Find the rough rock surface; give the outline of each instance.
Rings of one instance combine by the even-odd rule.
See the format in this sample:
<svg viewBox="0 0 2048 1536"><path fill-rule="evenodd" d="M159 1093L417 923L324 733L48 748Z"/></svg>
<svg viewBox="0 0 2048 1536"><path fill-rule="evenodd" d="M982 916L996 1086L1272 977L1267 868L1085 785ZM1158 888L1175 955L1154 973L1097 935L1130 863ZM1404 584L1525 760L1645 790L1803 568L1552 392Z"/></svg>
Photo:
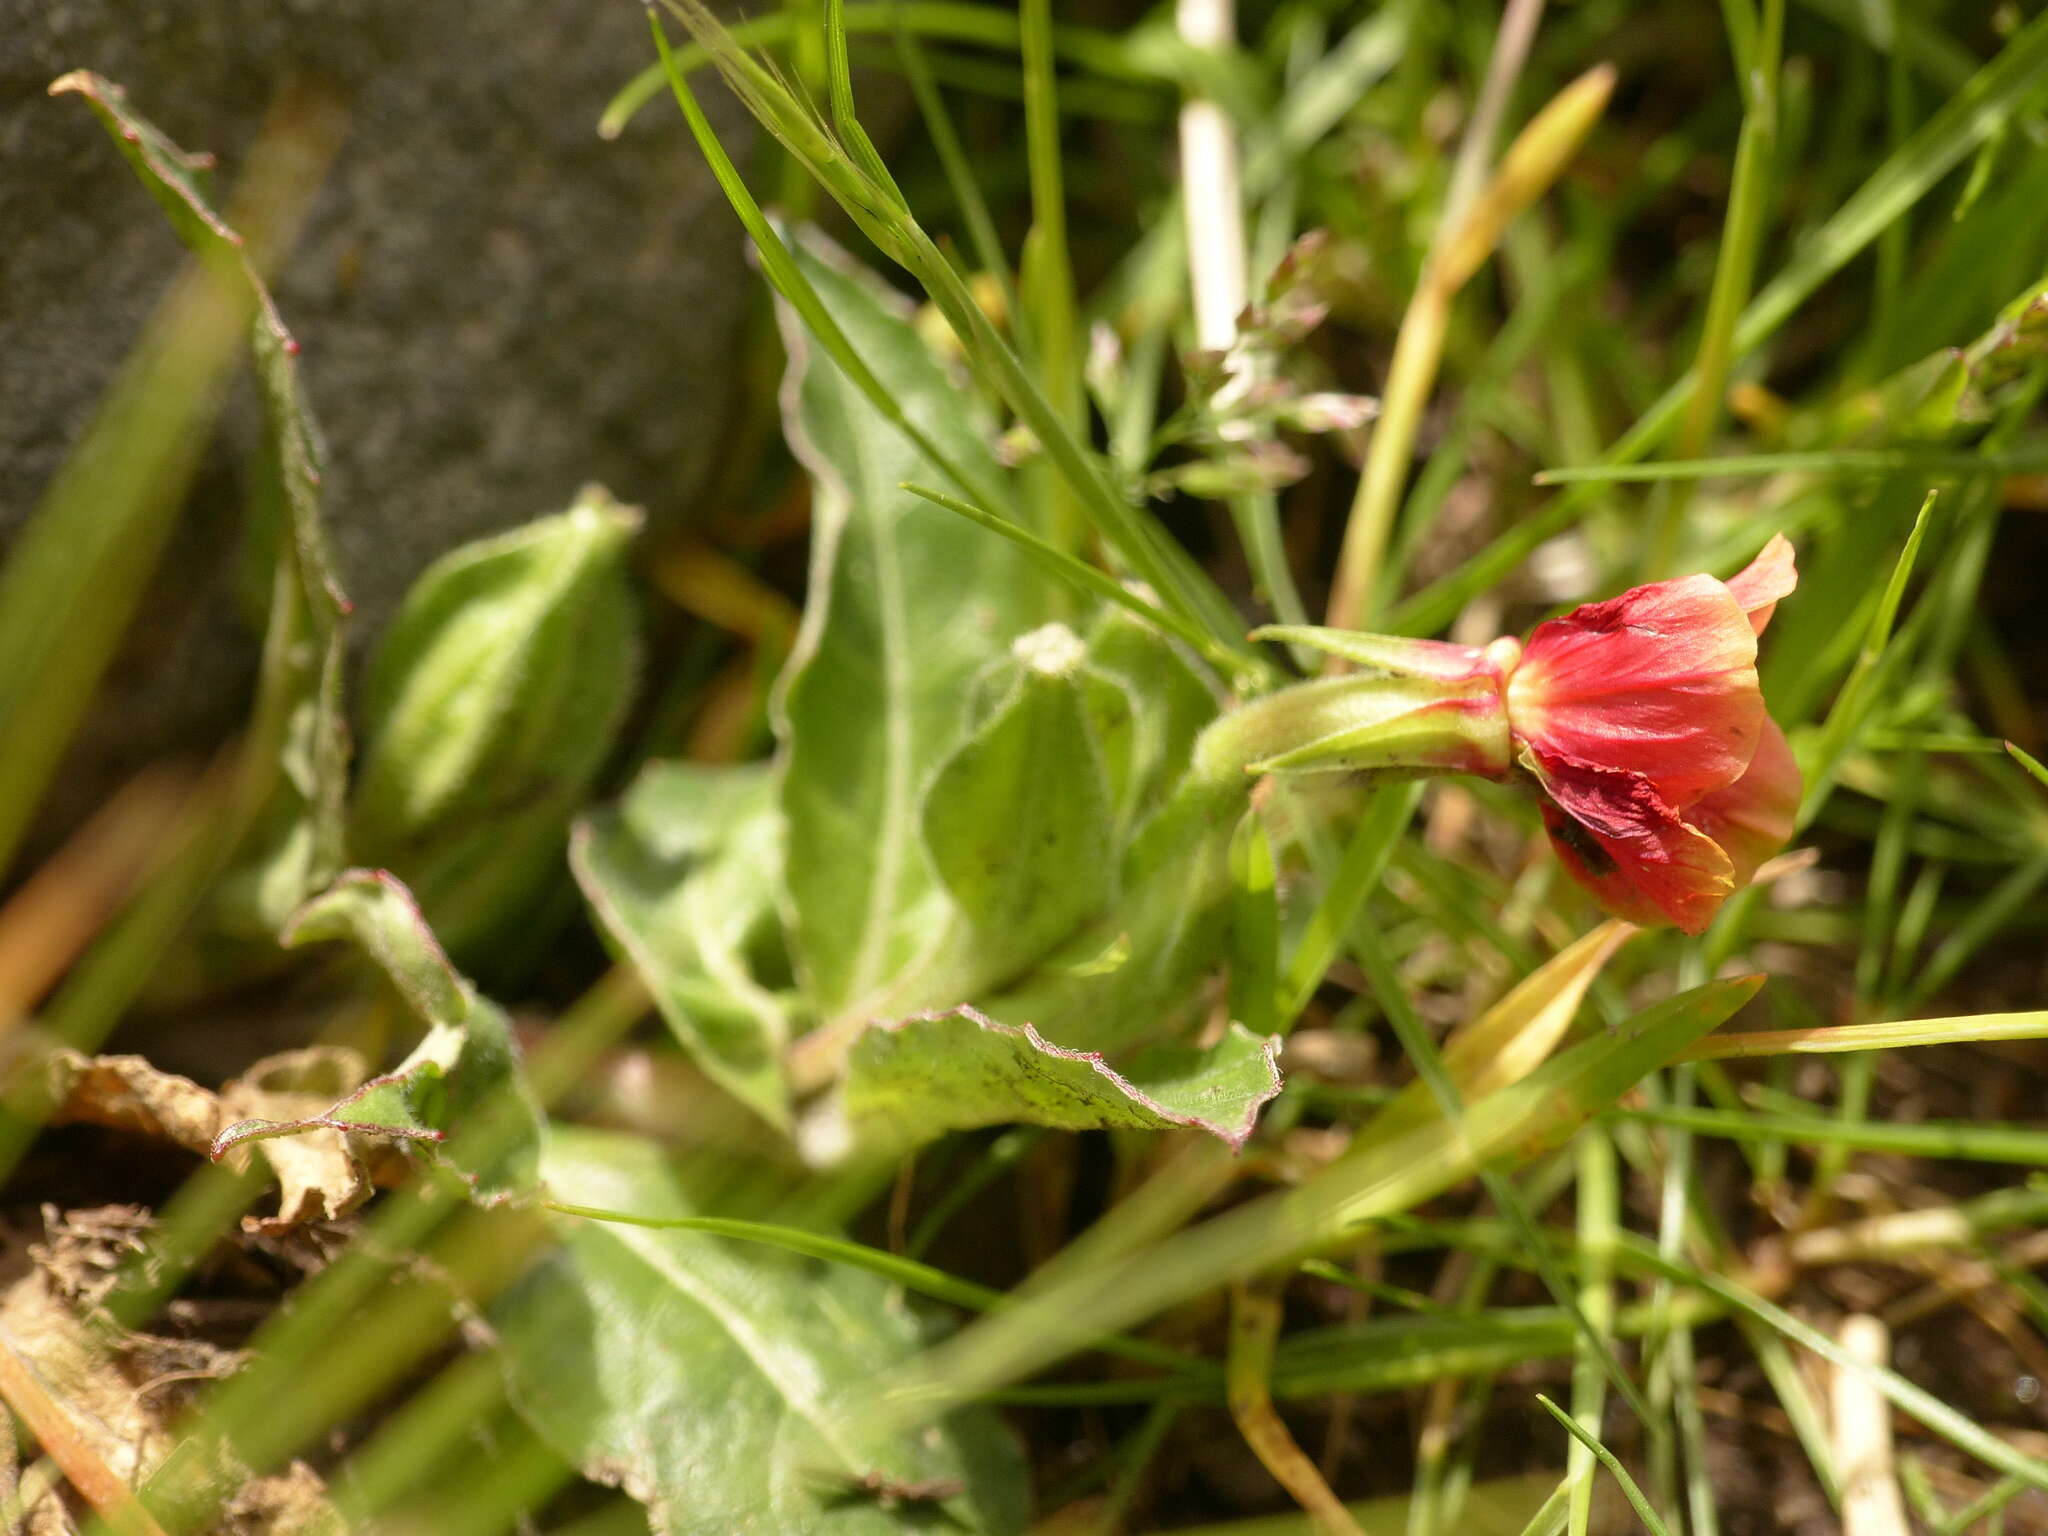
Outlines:
<svg viewBox="0 0 2048 1536"><path fill-rule="evenodd" d="M276 287L331 454L327 507L336 550L359 611L359 636L373 633L423 564L458 542L566 505L582 482L602 479L622 498L674 516L708 465L728 402L728 372L748 294L739 233L673 110L648 110L618 143L600 142L593 128L604 102L650 55L643 8L621 0L0 0L0 548L27 518L182 259L164 220L81 103L43 95L55 75L86 67L126 86L132 103L186 148L216 153L226 188L280 88L315 81L344 103L348 133ZM164 569L44 820L67 823L120 772L162 752L215 742L245 711L254 648L231 599L243 473L257 418L243 388L195 488Z"/></svg>

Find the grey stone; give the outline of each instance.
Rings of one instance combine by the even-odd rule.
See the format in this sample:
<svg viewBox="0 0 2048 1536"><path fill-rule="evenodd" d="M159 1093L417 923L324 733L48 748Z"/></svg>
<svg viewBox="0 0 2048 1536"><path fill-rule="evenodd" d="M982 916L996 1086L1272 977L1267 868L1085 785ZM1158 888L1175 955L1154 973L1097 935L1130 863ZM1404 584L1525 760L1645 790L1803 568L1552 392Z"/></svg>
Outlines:
<svg viewBox="0 0 2048 1536"><path fill-rule="evenodd" d="M44 96L52 77L86 67L126 87L131 103L185 148L216 153L227 188L275 93L293 81L317 81L345 104L348 134L275 286L330 453L326 509L343 578L358 605L357 640L374 632L425 563L460 542L562 507L593 478L662 519L681 509L715 453L749 290L740 233L671 104L656 103L615 143L594 134L603 103L652 55L643 8L626 0L0 0L0 546L25 521L184 258L165 221L82 102ZM164 567L43 819L46 829L67 824L119 775L154 757L219 741L246 710L254 644L232 597L244 474L258 419L244 388L192 493ZM706 93L722 131L737 131L739 113L716 91Z"/></svg>

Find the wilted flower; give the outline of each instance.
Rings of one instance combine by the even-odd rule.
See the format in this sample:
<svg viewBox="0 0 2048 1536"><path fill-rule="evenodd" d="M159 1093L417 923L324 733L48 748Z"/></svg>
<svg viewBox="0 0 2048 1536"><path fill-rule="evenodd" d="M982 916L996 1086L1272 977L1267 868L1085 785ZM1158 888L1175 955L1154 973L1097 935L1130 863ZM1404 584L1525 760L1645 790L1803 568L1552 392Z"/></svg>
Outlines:
<svg viewBox="0 0 2048 1536"><path fill-rule="evenodd" d="M1352 662L1360 671L1283 690L1218 723L1211 749L1261 771L1348 770L1396 777L1450 771L1500 778L1524 776L1542 791L1544 823L1567 869L1610 912L1634 922L1702 932L1724 900L1790 837L1802 783L1788 743L1765 711L1756 669L1756 636L1797 581L1791 545L1780 535L1728 583L1701 574L1646 585L1538 625L1525 645L1503 638L1484 649L1315 628L1274 628L1258 632L1266 638L1315 646Z"/></svg>

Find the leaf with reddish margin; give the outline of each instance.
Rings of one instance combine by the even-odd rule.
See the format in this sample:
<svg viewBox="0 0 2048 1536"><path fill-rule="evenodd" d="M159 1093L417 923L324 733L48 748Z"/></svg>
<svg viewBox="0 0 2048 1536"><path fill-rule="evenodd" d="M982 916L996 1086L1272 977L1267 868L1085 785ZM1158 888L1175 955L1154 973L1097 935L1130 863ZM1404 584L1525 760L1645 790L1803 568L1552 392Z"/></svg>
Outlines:
<svg viewBox="0 0 2048 1536"><path fill-rule="evenodd" d="M405 884L386 870L354 869L343 872L327 890L297 909L279 939L288 948L329 940L352 939L383 971L410 1007L431 1025L459 1025L468 1017L473 999L469 988L454 968Z"/></svg>
<svg viewBox="0 0 2048 1536"><path fill-rule="evenodd" d="M284 931L287 946L333 939L350 940L372 960L428 1028L418 1046L393 1072L370 1080L320 1114L286 1122L251 1118L222 1129L210 1150L216 1159L239 1144L322 1129L434 1148L480 1190L494 1192L531 1183L539 1117L518 1080L516 1054L507 1017L456 973L404 884L386 871L350 870L295 915Z"/></svg>
<svg viewBox="0 0 2048 1536"><path fill-rule="evenodd" d="M95 114L185 245L227 283L245 291L254 312L250 332L254 371L269 433L258 485L285 513L291 537L279 556L286 564L271 617L254 738L277 757L284 785L256 840L262 851L239 879L231 878L225 902L266 931L342 866L345 854L345 802L350 744L341 701L345 647L342 621L352 611L328 551L320 507L323 453L319 433L298 377L297 347L242 238L211 205L204 182L212 157L187 153L132 108L122 87L83 69L64 75L48 87L50 96L78 94Z"/></svg>
<svg viewBox="0 0 2048 1536"><path fill-rule="evenodd" d="M319 435L298 379L296 359L300 346L286 326L267 287L249 257L244 239L208 202L202 179L213 163L211 155L186 153L130 106L123 88L83 69L64 75L49 86L49 95L79 94L105 127L139 179L164 210L180 241L197 255L245 285L257 308L252 335L258 385L274 436L304 592L315 614L325 618L321 634L352 610L328 555L318 504L322 454Z"/></svg>

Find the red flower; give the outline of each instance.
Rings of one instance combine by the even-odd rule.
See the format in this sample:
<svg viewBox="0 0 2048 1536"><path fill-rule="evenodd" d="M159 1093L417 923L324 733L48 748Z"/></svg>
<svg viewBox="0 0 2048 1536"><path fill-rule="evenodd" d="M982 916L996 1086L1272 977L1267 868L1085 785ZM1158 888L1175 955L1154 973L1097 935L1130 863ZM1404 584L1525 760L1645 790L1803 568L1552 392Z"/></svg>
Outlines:
<svg viewBox="0 0 2048 1536"><path fill-rule="evenodd" d="M1631 921L1702 932L1720 906L1790 835L1801 782L1784 737L1765 712L1755 667L1756 640L1777 602L1797 584L1792 549L1779 534L1746 570L1725 583L1702 574L1650 584L1539 625L1506 680L1507 719L1519 762L1547 793L1544 821L1564 864L1607 910Z"/></svg>

